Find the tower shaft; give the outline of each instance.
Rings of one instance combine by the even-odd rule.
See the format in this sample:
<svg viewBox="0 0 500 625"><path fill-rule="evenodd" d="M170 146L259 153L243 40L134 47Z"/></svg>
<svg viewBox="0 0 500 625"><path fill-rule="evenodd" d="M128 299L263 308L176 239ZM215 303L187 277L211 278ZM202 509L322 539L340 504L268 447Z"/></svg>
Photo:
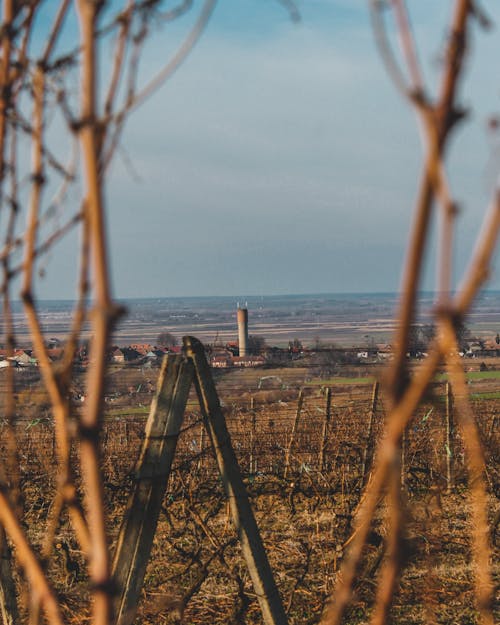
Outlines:
<svg viewBox="0 0 500 625"><path fill-rule="evenodd" d="M237 311L238 333L238 338L239 356L248 356L248 310L245 308L238 308Z"/></svg>

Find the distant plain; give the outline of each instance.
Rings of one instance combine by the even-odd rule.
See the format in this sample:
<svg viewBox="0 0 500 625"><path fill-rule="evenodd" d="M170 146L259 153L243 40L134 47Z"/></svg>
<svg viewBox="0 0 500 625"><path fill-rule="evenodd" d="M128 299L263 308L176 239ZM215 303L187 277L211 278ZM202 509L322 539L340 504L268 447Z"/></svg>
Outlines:
<svg viewBox="0 0 500 625"><path fill-rule="evenodd" d="M167 329L180 339L184 335L193 335L206 343L235 341L237 337L236 324L236 305L247 306L249 311L249 334L264 337L269 345L286 346L290 340L297 338L305 345L315 345L319 342L324 346L364 346L390 342L395 326L394 320L397 307L397 294L360 294L317 294L307 295L202 297L134 299L121 302L126 310L115 331L114 342L121 345L139 342L154 344L159 333ZM467 320L467 324L474 335L483 338L493 338L500 329L500 291L485 291L478 299ZM73 301L40 301L39 308L42 325L47 337L63 338L70 325ZM420 295L418 323L431 323L435 295L424 293ZM15 308L15 322L17 343L24 347L29 341L28 332L21 306L17 304Z"/></svg>

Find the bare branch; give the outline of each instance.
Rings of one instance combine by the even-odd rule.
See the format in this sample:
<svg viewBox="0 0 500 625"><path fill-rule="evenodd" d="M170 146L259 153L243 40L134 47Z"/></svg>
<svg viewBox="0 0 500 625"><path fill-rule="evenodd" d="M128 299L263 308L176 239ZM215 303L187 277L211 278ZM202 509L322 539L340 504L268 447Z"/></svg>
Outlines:
<svg viewBox="0 0 500 625"><path fill-rule="evenodd" d="M193 48L201 36L211 16L216 4L216 0L205 0L199 16L195 24L185 40L171 60L164 67L139 93L134 96L132 100L127 102L124 110L129 111L135 109L153 94L179 67Z"/></svg>
<svg viewBox="0 0 500 625"><path fill-rule="evenodd" d="M453 388L459 423L463 432L463 439L467 456L467 464L471 493L472 525L472 555L474 562L474 568L477 606L483 625L493 625L494 621L493 612L493 584L491 567L492 555L489 539L489 527L487 515L488 503L487 491L484 477L485 463L477 425L470 402L465 375L458 354L459 349L457 343L455 329L449 316L443 316L440 321L441 348L446 357L447 370Z"/></svg>
<svg viewBox="0 0 500 625"><path fill-rule="evenodd" d="M25 572L35 594L37 595L49 621L55 625L64 625L57 600L33 551L26 539L25 534L17 519L10 503L2 489L0 492L0 522L5 529L8 536L16 548L16 557Z"/></svg>
<svg viewBox="0 0 500 625"><path fill-rule="evenodd" d="M417 291L418 289L425 246L427 241L432 204L434 197L432 180L429 172L433 166L426 162L418 194L413 225L402 280L402 291L398 313L399 325L396 336L396 350L389 378L389 384L397 398L403 391L406 384L406 356L409 331L413 318ZM453 125L455 106L454 101L463 60L470 8L470 0L457 0L452 25L452 35L447 53L447 61L442 79L440 97L436 107L438 146L440 155L444 151L449 133Z"/></svg>

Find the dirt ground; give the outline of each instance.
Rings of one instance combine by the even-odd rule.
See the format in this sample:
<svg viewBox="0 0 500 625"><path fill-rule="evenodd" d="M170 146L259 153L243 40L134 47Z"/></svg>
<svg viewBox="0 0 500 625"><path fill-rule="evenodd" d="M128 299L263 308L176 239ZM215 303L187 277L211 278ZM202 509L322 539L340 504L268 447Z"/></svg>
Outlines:
<svg viewBox="0 0 500 625"><path fill-rule="evenodd" d="M318 465L325 412L325 380L309 380L292 452L289 474L284 478L285 456L297 407L297 393L308 372L299 368L272 372L271 378L262 385L262 371L234 372L217 380L232 441L290 623L316 623L332 590L351 534L353 514L360 500L360 462L366 445L372 383L347 383L345 378L332 385L332 415L328 426L323 468ZM262 623L260 611L228 512L226 500L196 404L192 396L150 557L137 622L152 625L171 623ZM470 494L460 433L456 430L453 440L453 490L446 494L442 383L438 384L425 405L420 408L407 433L405 502L407 520L403 552L404 564L392 610L393 622L400 625L434 622L461 625L478 622L475 608L471 540ZM109 533L113 543L116 539L133 481L133 467L139 451L152 393L155 371L138 369L111 370L108 396L116 399L107 403L102 450ZM17 422L26 521L33 544L40 545L55 488L53 456L53 432L48 415L41 413L35 376L19 394L26 411ZM486 456L495 582L500 582L499 551L500 542L499 511L500 484L498 463L500 399L477 399L473 402ZM80 565L77 574L65 571L64 549L56 548L49 571L56 588L63 598L68 623L87 623L85 564L66 518L58 530L58 544L65 543L72 558ZM382 502L370 536L346 622L351 624L367 622L384 553L384 538L387 533L387 512ZM385 414L382 400L377 407L374 422L375 437L380 434ZM495 380L472 380L482 394L495 387ZM495 616L500 617L500 606L497 600ZM0 444L1 455L6 455L5 445Z"/></svg>

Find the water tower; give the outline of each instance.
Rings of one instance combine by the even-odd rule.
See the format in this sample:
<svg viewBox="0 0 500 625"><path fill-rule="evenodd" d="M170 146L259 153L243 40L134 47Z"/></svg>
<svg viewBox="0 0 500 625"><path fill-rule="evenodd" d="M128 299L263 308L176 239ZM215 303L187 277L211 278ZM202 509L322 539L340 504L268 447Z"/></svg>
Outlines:
<svg viewBox="0 0 500 625"><path fill-rule="evenodd" d="M237 312L238 334L238 338L239 356L248 356L248 309L245 307L240 307L238 303Z"/></svg>

